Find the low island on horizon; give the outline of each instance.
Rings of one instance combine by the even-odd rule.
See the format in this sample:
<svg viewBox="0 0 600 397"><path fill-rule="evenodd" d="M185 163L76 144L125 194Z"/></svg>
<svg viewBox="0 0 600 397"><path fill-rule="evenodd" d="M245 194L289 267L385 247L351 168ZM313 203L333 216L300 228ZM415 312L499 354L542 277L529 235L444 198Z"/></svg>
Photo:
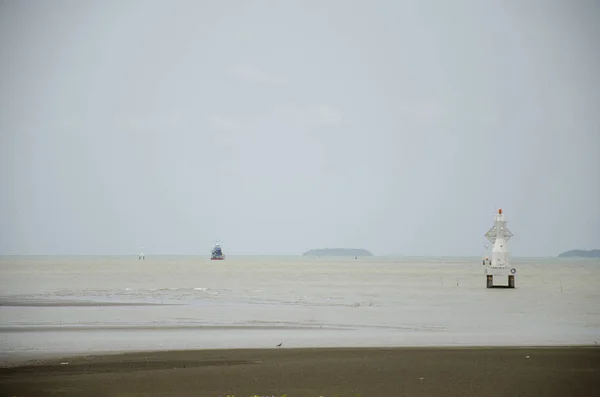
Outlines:
<svg viewBox="0 0 600 397"><path fill-rule="evenodd" d="M356 256L354 257L363 256L374 256L371 252L365 249L345 248L325 248L323 249L314 249L304 252L302 256Z"/></svg>
<svg viewBox="0 0 600 397"><path fill-rule="evenodd" d="M581 250L577 249L576 250L572 250L564 252L558 255L559 258L600 258L600 249L585 250Z"/></svg>

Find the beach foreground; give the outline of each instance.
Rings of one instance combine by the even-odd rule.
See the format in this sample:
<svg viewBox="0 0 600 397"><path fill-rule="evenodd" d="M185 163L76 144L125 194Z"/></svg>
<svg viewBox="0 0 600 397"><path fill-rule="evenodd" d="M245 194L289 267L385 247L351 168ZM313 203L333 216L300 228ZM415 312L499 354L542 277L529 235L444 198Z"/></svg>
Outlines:
<svg viewBox="0 0 600 397"><path fill-rule="evenodd" d="M0 368L0 388L2 395L17 396L221 396L233 395L237 397L262 396L312 397L325 396L479 396L591 396L600 389L600 347L441 348L350 348L288 349L284 347L270 349L170 351L74 357L29 363L9 368Z"/></svg>

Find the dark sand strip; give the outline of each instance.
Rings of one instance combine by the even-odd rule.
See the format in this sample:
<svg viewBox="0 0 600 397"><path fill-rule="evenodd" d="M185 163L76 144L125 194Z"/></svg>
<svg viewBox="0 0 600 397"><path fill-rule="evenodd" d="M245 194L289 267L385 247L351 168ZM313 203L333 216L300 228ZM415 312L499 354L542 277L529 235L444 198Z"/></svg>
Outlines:
<svg viewBox="0 0 600 397"><path fill-rule="evenodd" d="M0 390L2 395L13 396L219 396L233 395L237 397L262 396L312 397L357 396L441 396L445 397L530 396L595 396L600 391L600 348L593 347L525 348L389 348L287 349L278 349L174 351L81 357L54 360L0 369Z"/></svg>

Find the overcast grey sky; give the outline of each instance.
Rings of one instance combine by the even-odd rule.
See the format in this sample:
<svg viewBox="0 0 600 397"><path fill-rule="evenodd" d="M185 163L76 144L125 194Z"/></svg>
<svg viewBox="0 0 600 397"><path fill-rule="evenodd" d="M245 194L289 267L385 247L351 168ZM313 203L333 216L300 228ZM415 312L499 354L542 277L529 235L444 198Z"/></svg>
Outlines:
<svg viewBox="0 0 600 397"><path fill-rule="evenodd" d="M551 256L572 248L600 248L600 2L592 0L436 1L316 1L72 1L5 1L0 7L0 204L1 254L135 254L142 243L147 253L208 255L214 241L221 240L227 254L299 254L312 247L364 247L380 255L480 255L496 207L504 208L513 237L511 244L513 256Z"/></svg>

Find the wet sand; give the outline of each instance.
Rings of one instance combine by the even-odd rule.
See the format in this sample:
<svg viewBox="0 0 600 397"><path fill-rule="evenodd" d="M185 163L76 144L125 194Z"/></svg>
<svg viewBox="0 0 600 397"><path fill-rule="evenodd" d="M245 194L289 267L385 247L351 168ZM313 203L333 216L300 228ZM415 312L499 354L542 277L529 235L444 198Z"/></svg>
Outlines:
<svg viewBox="0 0 600 397"><path fill-rule="evenodd" d="M262 396L312 397L354 396L475 396L479 397L494 396L592 396L600 390L600 347L440 348L352 348L288 349L284 347L269 349L170 351L73 357L28 363L9 368L0 368L0 391L2 395L19 396L233 396L239 397Z"/></svg>

